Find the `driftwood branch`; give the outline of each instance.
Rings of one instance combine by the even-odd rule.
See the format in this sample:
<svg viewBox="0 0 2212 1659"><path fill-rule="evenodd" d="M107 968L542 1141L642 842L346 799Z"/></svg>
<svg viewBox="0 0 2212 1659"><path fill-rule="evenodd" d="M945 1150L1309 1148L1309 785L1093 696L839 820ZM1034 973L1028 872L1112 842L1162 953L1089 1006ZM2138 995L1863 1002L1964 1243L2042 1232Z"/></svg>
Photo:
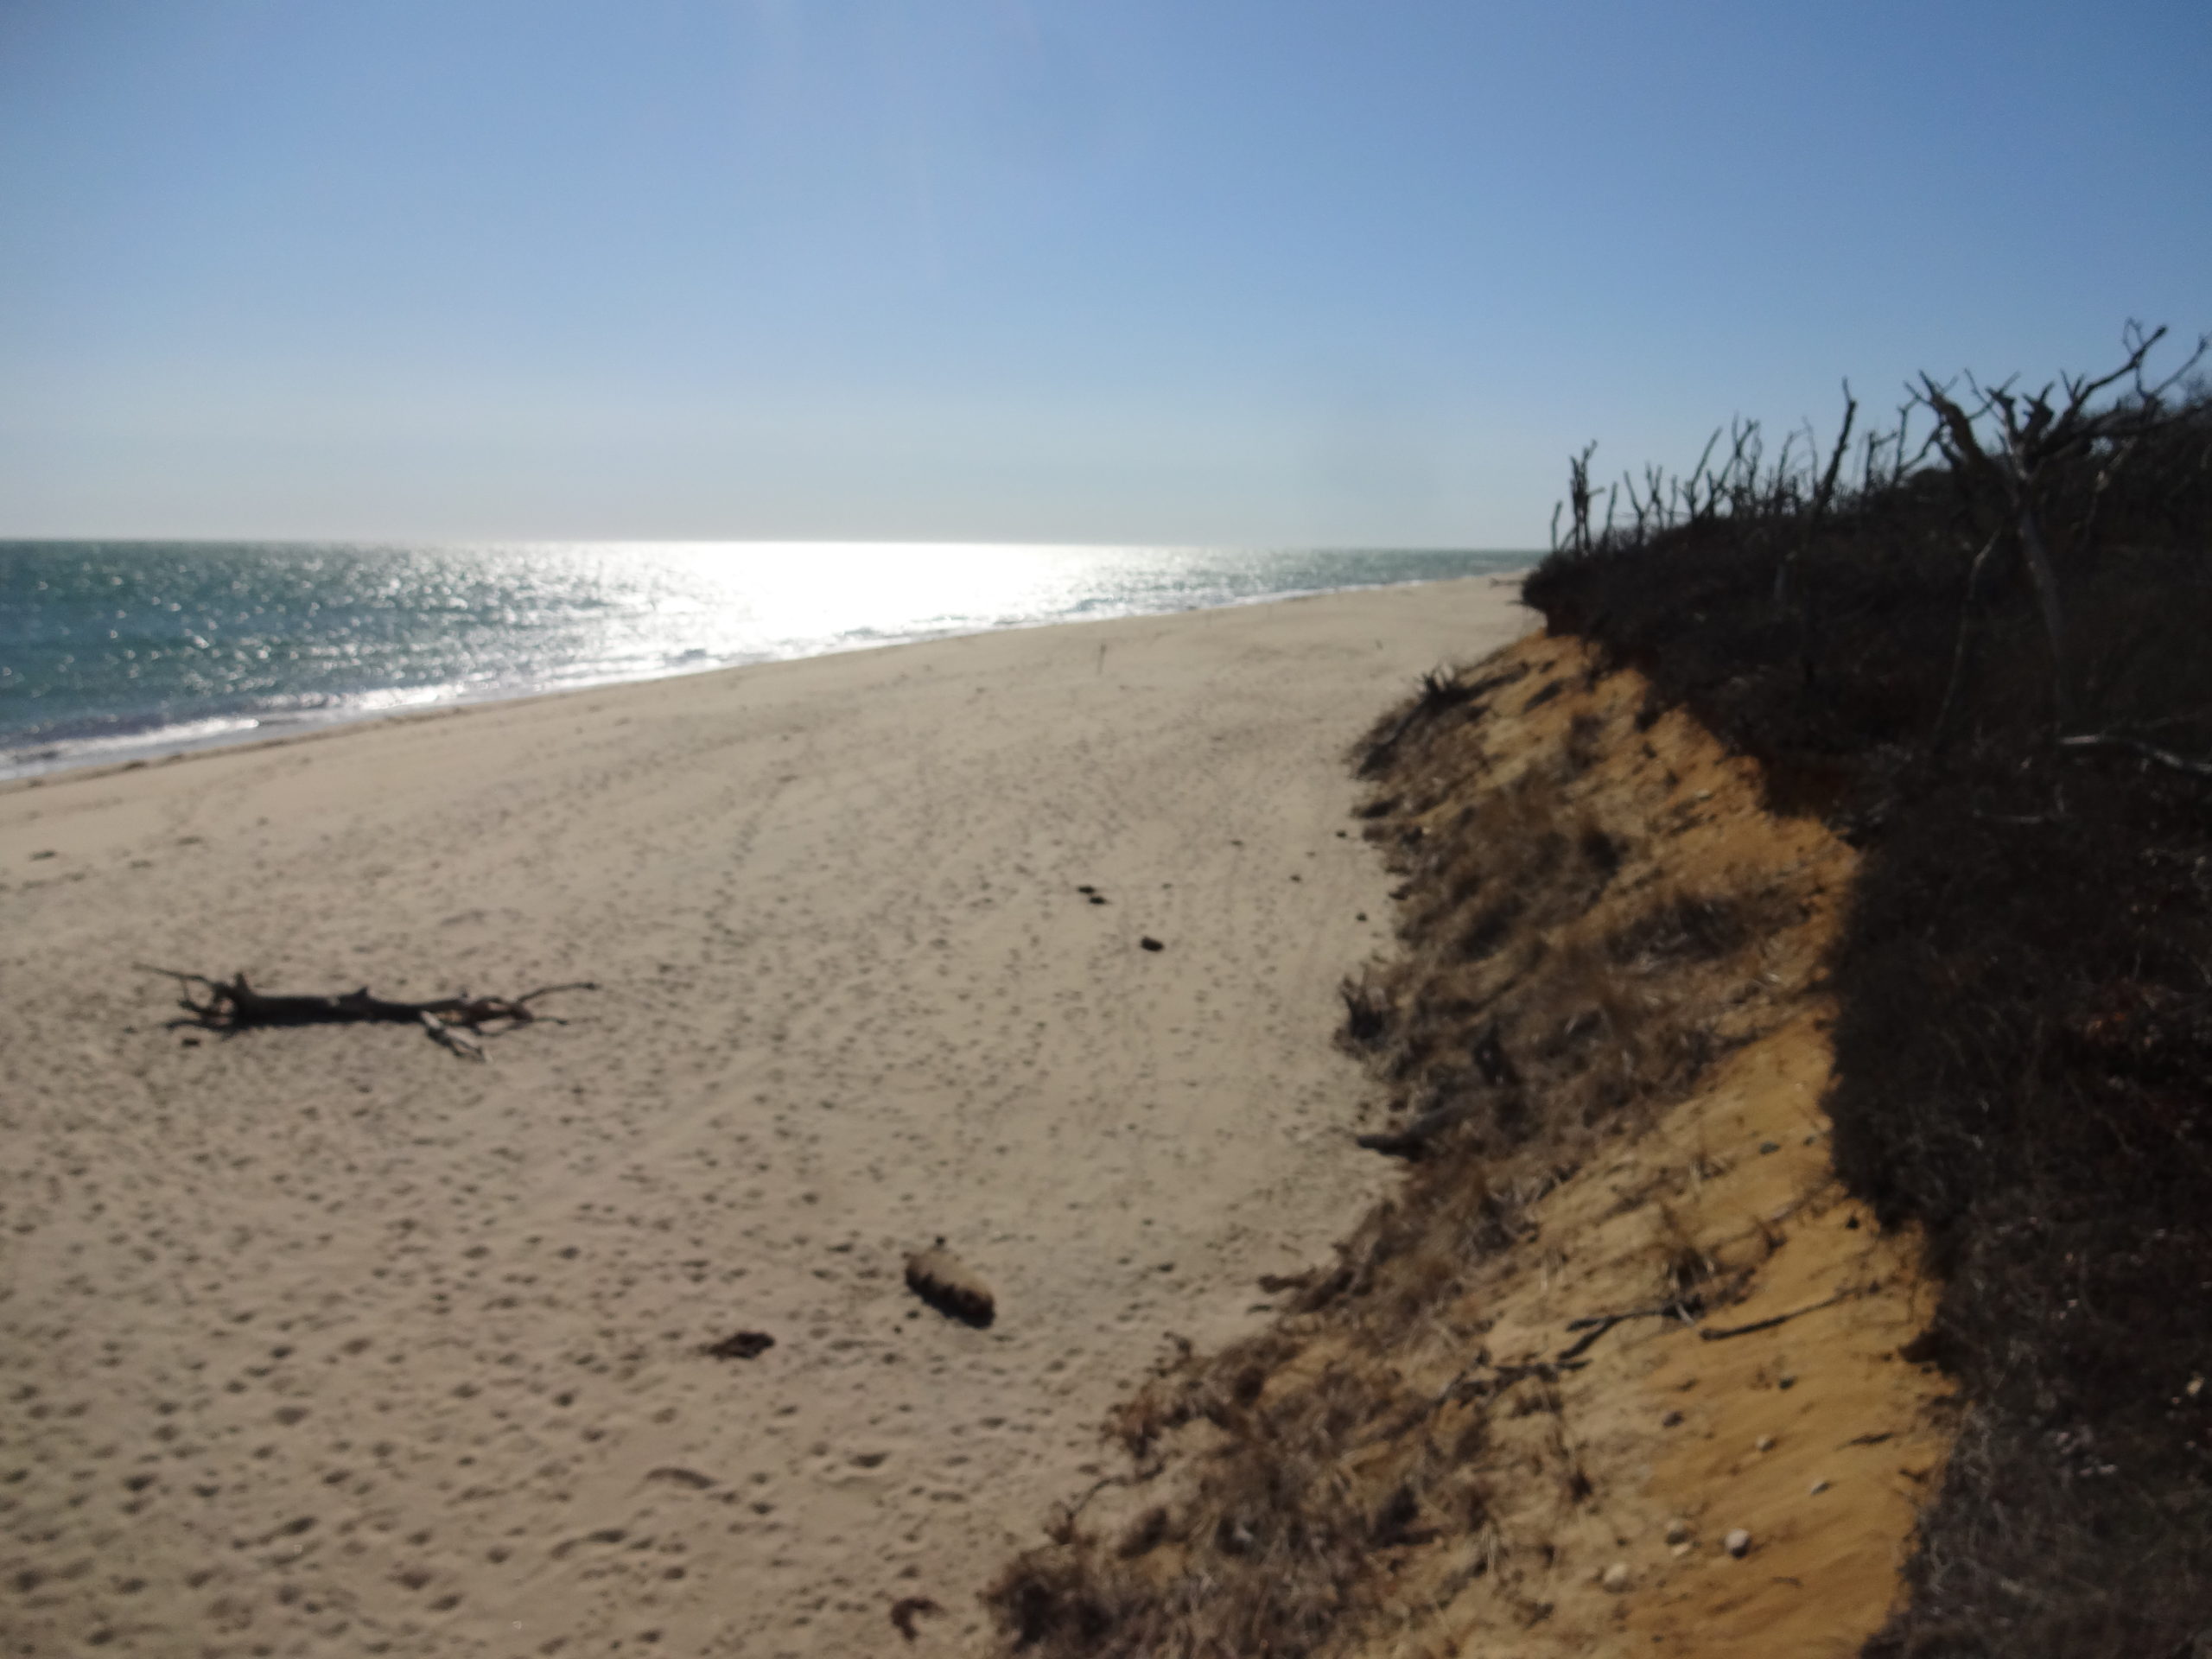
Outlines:
<svg viewBox="0 0 2212 1659"><path fill-rule="evenodd" d="M1436 1108L1417 1116L1400 1130L1357 1135L1354 1144L1364 1149L1414 1161L1425 1156L1433 1141L1471 1116L1476 1103L1466 1099Z"/></svg>
<svg viewBox="0 0 2212 1659"><path fill-rule="evenodd" d="M229 1033L259 1027L341 1023L389 1023L418 1025L436 1041L464 1058L484 1059L480 1034L543 1020L562 1023L531 1008L536 999L562 992L598 989L596 982L584 982L542 987L515 997L458 995L418 1001L392 1001L374 996L365 988L337 995L270 995L253 988L242 971L229 981L141 963L140 969L172 978L186 988L179 1003L188 1017L173 1023Z"/></svg>

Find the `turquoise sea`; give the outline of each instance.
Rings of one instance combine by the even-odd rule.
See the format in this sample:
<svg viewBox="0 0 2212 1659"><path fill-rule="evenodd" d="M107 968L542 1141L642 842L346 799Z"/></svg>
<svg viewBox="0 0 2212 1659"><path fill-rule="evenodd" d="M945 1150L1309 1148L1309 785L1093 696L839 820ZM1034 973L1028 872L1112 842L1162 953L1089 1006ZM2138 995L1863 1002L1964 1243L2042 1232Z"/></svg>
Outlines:
<svg viewBox="0 0 2212 1659"><path fill-rule="evenodd" d="M1323 591L1508 571L1532 562L1529 553L924 544L671 543L397 544L0 541L0 779L147 756L411 708L508 696L1009 627L1251 602Z"/></svg>

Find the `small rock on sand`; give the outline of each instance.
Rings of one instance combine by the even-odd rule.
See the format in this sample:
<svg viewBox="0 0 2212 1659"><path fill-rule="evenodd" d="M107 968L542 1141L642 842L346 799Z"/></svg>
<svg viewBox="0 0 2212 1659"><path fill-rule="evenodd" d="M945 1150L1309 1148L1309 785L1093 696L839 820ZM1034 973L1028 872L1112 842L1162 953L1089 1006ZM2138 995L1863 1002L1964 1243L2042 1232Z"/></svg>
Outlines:
<svg viewBox="0 0 2212 1659"><path fill-rule="evenodd" d="M1747 1530L1740 1528L1731 1531L1725 1539L1724 1547L1727 1554L1732 1557L1740 1559L1748 1554L1751 1544L1751 1535Z"/></svg>
<svg viewBox="0 0 2212 1659"><path fill-rule="evenodd" d="M1604 1570L1600 1581L1602 1587L1608 1592L1615 1594L1623 1593L1630 1586L1630 1573L1628 1565L1624 1562L1615 1562Z"/></svg>
<svg viewBox="0 0 2212 1659"><path fill-rule="evenodd" d="M1670 1519L1667 1524L1664 1534L1665 1541L1671 1546L1684 1542L1690 1537L1692 1529L1687 1519L1679 1516Z"/></svg>

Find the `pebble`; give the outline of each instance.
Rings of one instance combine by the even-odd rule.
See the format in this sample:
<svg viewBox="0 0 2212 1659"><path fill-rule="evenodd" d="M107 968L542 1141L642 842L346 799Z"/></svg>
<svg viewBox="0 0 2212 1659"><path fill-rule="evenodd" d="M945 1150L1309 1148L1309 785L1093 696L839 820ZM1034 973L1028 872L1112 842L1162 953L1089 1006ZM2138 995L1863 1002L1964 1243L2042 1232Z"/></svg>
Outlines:
<svg viewBox="0 0 2212 1659"><path fill-rule="evenodd" d="M1625 1562L1616 1562L1605 1568L1600 1580L1603 1589L1616 1594L1624 1592L1630 1586L1631 1572Z"/></svg>
<svg viewBox="0 0 2212 1659"><path fill-rule="evenodd" d="M1690 1538L1692 1529L1686 1518L1676 1516L1669 1519L1666 1525L1664 1535L1665 1541L1671 1546L1680 1544Z"/></svg>
<svg viewBox="0 0 2212 1659"><path fill-rule="evenodd" d="M1829 1489L1830 1484L1826 1478L1814 1480L1808 1491L1809 1496L1818 1496Z"/></svg>
<svg viewBox="0 0 2212 1659"><path fill-rule="evenodd" d="M1687 1557L1694 1552L1694 1544L1688 1541L1674 1545L1671 1553L1677 1559Z"/></svg>
<svg viewBox="0 0 2212 1659"><path fill-rule="evenodd" d="M1748 1554L1751 1541L1751 1535L1747 1530L1740 1528L1732 1530L1727 1535L1724 1543L1725 1549L1731 1557L1740 1559Z"/></svg>
<svg viewBox="0 0 2212 1659"><path fill-rule="evenodd" d="M1759 1437L1755 1443L1756 1450L1762 1453L1770 1452L1777 1442L1771 1435Z"/></svg>

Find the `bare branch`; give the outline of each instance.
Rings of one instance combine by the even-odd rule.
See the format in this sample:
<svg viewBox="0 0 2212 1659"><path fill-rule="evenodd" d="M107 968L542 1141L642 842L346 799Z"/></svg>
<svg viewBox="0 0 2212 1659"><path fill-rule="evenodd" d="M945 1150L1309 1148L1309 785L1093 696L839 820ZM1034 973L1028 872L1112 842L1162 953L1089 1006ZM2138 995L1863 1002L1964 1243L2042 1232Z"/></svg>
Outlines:
<svg viewBox="0 0 2212 1659"><path fill-rule="evenodd" d="M140 968L206 990L204 1001L187 994L179 1001L189 1018L174 1023L230 1033L252 1028L339 1023L399 1023L417 1025L455 1053L480 1060L484 1056L474 1034L491 1027L505 1029L549 1019L528 1006L535 999L561 992L599 988L590 982L541 987L517 999L460 995L420 1001L392 1001L374 996L365 988L338 995L270 995L251 987L243 971L227 981L140 963Z"/></svg>
<svg viewBox="0 0 2212 1659"><path fill-rule="evenodd" d="M2161 325L2145 335L2139 322L2131 319L2123 330L2123 345L2130 347L2128 358L2118 367L2098 378L2068 378L2065 381L2069 407L2079 409L2094 397L2125 378L2133 378L2139 393L2142 390L2141 369L2150 353L2169 332L2167 325Z"/></svg>
<svg viewBox="0 0 2212 1659"><path fill-rule="evenodd" d="M1843 383L1846 409L1841 426L1827 467L1816 492L1814 510L1816 515L1824 512L1832 499L1840 470L1849 445L1858 406L1847 378Z"/></svg>
<svg viewBox="0 0 2212 1659"><path fill-rule="evenodd" d="M2193 776L2212 777L2212 761L2191 759L2120 734L2092 734L2061 737L2058 741L2059 747L2076 750L2117 749L2129 752L2161 766Z"/></svg>
<svg viewBox="0 0 2212 1659"><path fill-rule="evenodd" d="M1930 738L1931 749L1940 750L1945 742L1971 666L1974 613L1985 569L2001 542L2004 532L2000 531L1990 537L1970 564L1955 639L1952 666Z"/></svg>
<svg viewBox="0 0 2212 1659"><path fill-rule="evenodd" d="M1854 1287L1839 1292L1824 1300L1769 1318L1735 1326L1718 1329L1700 1328L1699 1333L1701 1340L1711 1341L1721 1340L1770 1329L1808 1313L1832 1306L1865 1293L1864 1287Z"/></svg>
<svg viewBox="0 0 2212 1659"><path fill-rule="evenodd" d="M1713 450L1720 437L1722 429L1717 426L1709 437L1695 467L1683 486L1686 499L1693 517L1697 516L1696 499L1700 480L1705 474Z"/></svg>

